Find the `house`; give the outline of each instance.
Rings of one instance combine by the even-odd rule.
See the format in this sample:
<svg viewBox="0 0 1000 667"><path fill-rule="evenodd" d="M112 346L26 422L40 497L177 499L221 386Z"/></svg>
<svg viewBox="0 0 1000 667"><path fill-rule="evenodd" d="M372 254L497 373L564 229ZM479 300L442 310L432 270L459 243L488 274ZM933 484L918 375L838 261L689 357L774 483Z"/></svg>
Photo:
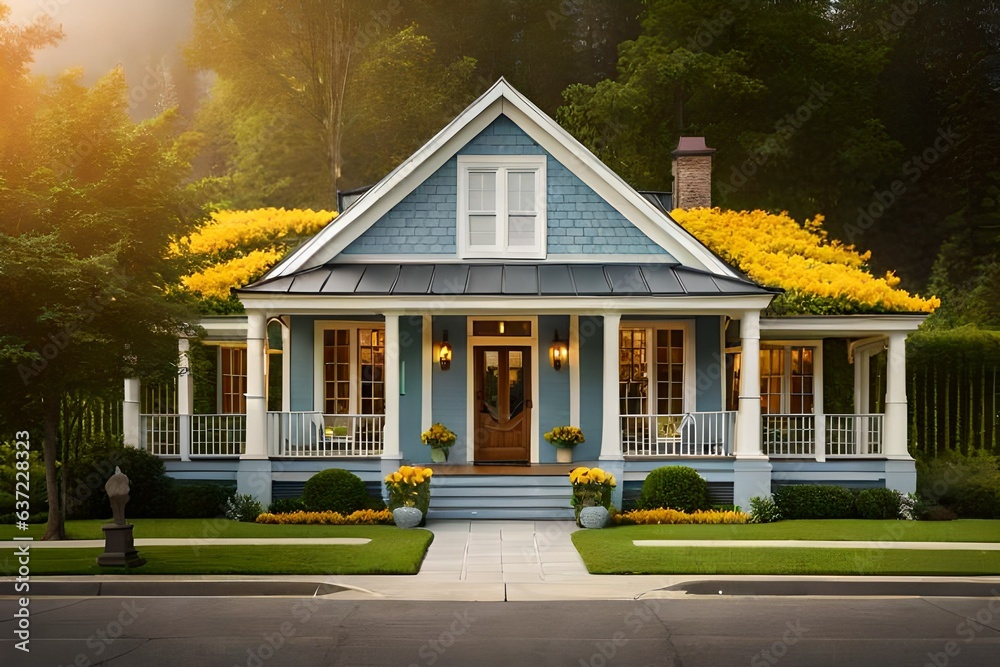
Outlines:
<svg viewBox="0 0 1000 667"><path fill-rule="evenodd" d="M440 517L556 518L569 516L567 470L542 435L556 425L579 425L587 439L572 452L577 465L599 466L617 475L616 504L637 491L649 470L672 463L693 466L707 479L714 499L748 507L749 499L782 484L821 482L915 490L915 467L907 451L905 339L924 319L920 314L770 318L761 315L777 292L754 283L721 260L672 219L661 194L639 194L502 79L430 141L257 282L238 290L246 316L204 319L205 339L218 360L215 414L194 414L187 340L182 340L178 388L167 409L143 408L139 380L126 381L126 442L164 456L169 473L180 479L231 480L266 503L274 497L298 495L307 477L328 466L351 469L374 488L402 463L430 463L419 433L439 421L459 435L448 462L435 466L432 513ZM701 138L683 138L673 155L677 206L710 206L711 151ZM824 341L840 340L854 367L854 407L850 414L827 414L824 408ZM885 392L868 380L875 360L885 358Z"/></svg>

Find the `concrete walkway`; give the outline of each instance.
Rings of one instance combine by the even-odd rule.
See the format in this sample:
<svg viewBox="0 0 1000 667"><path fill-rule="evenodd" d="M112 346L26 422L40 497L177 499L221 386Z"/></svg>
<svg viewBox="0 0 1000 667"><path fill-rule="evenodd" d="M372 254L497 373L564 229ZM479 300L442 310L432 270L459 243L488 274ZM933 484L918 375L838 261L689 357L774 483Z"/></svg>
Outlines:
<svg viewBox="0 0 1000 667"><path fill-rule="evenodd" d="M814 582L835 580L839 582L912 581L991 581L1000 585L1000 578L912 577L803 577L684 575L589 575L570 537L578 529L572 521L430 520L427 527L435 536L418 574L406 576L380 575L271 575L260 576L178 575L100 575L89 577L43 577L50 581L133 581L232 582L314 582L336 587L335 599L446 600L472 601L623 600L645 597L682 597L684 593L663 590L680 583L725 579L744 582L781 580ZM340 538L280 540L148 540L136 539L137 546L157 544L194 545L246 543L281 544L344 544ZM659 546L806 546L814 543L755 541L654 541ZM827 547L956 549L967 543L864 543L822 542ZM61 543L30 542L32 548L89 546L93 541ZM0 549L12 549L26 542L3 542ZM1000 544L978 544L967 548L998 549Z"/></svg>

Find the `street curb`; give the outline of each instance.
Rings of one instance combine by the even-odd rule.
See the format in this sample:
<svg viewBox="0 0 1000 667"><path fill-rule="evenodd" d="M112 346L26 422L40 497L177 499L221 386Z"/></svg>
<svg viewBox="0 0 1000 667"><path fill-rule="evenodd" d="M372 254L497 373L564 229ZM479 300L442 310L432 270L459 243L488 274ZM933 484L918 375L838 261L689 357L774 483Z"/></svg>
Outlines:
<svg viewBox="0 0 1000 667"><path fill-rule="evenodd" d="M919 597L989 597L1000 598L1000 586L997 582L941 581L828 581L803 580L771 581L731 580L719 579L684 582L659 590L680 593L690 596L809 596L886 597L906 596Z"/></svg>

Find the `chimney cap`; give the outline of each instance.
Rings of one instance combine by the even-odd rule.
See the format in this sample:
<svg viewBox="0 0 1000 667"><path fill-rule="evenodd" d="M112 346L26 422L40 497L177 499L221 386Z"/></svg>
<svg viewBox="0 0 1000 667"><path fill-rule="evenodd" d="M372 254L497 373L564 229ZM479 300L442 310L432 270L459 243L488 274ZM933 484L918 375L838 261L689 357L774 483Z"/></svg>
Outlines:
<svg viewBox="0 0 1000 667"><path fill-rule="evenodd" d="M690 137L680 136L677 147L671 155L676 156L713 155L717 150L707 147L704 137Z"/></svg>

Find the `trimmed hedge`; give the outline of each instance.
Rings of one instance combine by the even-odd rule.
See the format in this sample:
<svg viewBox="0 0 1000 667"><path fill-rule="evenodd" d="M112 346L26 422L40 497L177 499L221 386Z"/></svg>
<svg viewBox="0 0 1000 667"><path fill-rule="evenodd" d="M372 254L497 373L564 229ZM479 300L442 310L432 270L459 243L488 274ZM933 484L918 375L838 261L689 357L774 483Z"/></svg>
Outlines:
<svg viewBox="0 0 1000 667"><path fill-rule="evenodd" d="M175 506L174 515L178 518L213 518L226 515L227 503L235 496L235 487L231 485L203 483L195 484L177 484L175 494Z"/></svg>
<svg viewBox="0 0 1000 667"><path fill-rule="evenodd" d="M690 513L695 511L710 509L707 481L700 476L695 469L685 466L664 466L651 471L644 482L636 508L648 510L666 508Z"/></svg>
<svg viewBox="0 0 1000 667"><path fill-rule="evenodd" d="M305 484L302 499L308 512L323 512L330 511L345 515L349 515L356 511L363 509L366 505L367 492L364 482L356 475L346 470L335 468L330 468L313 475Z"/></svg>
<svg viewBox="0 0 1000 667"><path fill-rule="evenodd" d="M858 493L855 500L858 516L862 519L887 520L900 518L902 502L902 496L898 491L884 488L863 489Z"/></svg>
<svg viewBox="0 0 1000 667"><path fill-rule="evenodd" d="M832 485L787 485L773 491L773 499L782 519L841 519L854 518L856 514L855 497L851 491L843 487Z"/></svg>

